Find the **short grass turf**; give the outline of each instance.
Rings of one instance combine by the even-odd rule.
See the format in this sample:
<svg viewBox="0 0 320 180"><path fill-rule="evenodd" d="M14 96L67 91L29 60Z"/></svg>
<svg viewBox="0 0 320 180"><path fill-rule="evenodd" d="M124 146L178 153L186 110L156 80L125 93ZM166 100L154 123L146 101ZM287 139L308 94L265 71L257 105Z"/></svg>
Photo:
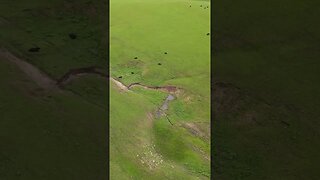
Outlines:
<svg viewBox="0 0 320 180"><path fill-rule="evenodd" d="M108 38L107 40L108 28L106 19L108 15L106 10L107 8L106 1L96 0L87 1L85 0L76 1L72 0L42 1L37 0L27 1L13 1L5 0L1 2L0 13L0 44L15 54L22 57L39 68L44 71L52 77L57 79L72 68L78 68L95 65L106 69L107 61L107 48ZM40 52L29 52L29 48L40 47ZM70 38L70 34L76 35L75 39Z"/></svg>
<svg viewBox="0 0 320 180"><path fill-rule="evenodd" d="M231 83L252 98L251 101L244 97L240 98L237 102L241 108L232 112L220 112L220 116L216 118L213 124L214 166L213 176L218 179L317 179L319 175L318 166L319 158L318 153L320 148L319 139L319 98L320 86L318 81L320 64L318 60L319 54L319 26L317 15L319 11L319 2L314 0L306 1L289 1L285 0L275 1L260 1L246 0L241 2L221 1L213 1L212 13L215 18L213 27L213 73L216 81L222 81ZM255 120L258 124L243 117L243 113L249 111L259 114ZM270 105L266 107L261 109L261 104ZM258 103L253 99L259 99Z"/></svg>
<svg viewBox="0 0 320 180"><path fill-rule="evenodd" d="M13 65L8 63L4 59L0 59L0 81L2 85L0 96L0 112L1 116L0 121L0 179L53 179L105 179L108 177L104 170L108 167L106 160L107 156L105 153L107 146L105 142L106 138L106 133L107 117L106 110L91 104L75 95L68 93L45 92L40 89Z"/></svg>
<svg viewBox="0 0 320 180"><path fill-rule="evenodd" d="M165 117L155 120L154 113L166 98L166 94L138 88L133 88L132 92L120 92L111 82L110 107L110 117L111 179L210 179L210 142L208 138L210 123L210 45L210 1L160 1L148 0L142 1L110 0L110 74L125 84L139 82L143 84L153 86L172 85L183 88L183 94L169 104L168 116L174 125L173 127ZM202 126L203 132L207 136L206 140L192 133L190 129L185 128L187 123L197 126Z"/></svg>
<svg viewBox="0 0 320 180"><path fill-rule="evenodd" d="M5 59L0 59L1 86L0 95L0 179L53 179L107 179L107 170L108 166L106 150L107 130L107 81L99 77L95 78L90 76L83 79L77 79L65 87L65 91L61 93L45 91L41 89L16 67ZM97 66L105 68L107 63L107 25L105 20L107 16L106 1L95 0L91 1L82 1L62 0L52 1L30 0L14 1L4 0L0 2L0 47L8 50L18 57L31 63L54 79L58 79L70 69L89 66ZM29 48L40 47L40 52L29 52ZM69 35L71 32L78 37L72 40Z"/></svg>

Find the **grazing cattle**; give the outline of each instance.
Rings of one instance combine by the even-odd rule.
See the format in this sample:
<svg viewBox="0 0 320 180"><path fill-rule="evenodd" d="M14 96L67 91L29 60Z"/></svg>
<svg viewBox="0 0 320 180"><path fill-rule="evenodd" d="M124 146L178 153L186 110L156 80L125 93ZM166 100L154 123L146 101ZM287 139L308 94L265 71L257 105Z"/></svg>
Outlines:
<svg viewBox="0 0 320 180"><path fill-rule="evenodd" d="M160 63L158 63L158 65L163 65Z"/></svg>
<svg viewBox="0 0 320 180"><path fill-rule="evenodd" d="M134 72L131 72L131 74L134 74Z"/></svg>
<svg viewBox="0 0 320 180"><path fill-rule="evenodd" d="M138 59L138 57L133 58L136 59Z"/></svg>
<svg viewBox="0 0 320 180"><path fill-rule="evenodd" d="M117 77L120 79L123 77L121 76Z"/></svg>

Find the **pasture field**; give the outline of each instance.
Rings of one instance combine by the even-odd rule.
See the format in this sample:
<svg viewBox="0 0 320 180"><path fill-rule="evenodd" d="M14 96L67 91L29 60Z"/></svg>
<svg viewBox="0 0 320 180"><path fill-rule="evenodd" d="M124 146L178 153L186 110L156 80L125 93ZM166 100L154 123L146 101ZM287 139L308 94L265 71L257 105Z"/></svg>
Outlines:
<svg viewBox="0 0 320 180"><path fill-rule="evenodd" d="M212 14L215 19L212 26L213 34L213 67L212 71L216 84L213 93L214 99L213 104L216 116L213 125L213 140L214 178L219 179L318 179L319 175L318 167L320 146L319 139L319 113L320 85L318 80L320 76L319 47L319 37L320 27L318 22L319 2L314 0L306 1L292 1L282 0L260 1L247 0L239 2L221 1L213 1L212 8Z"/></svg>
<svg viewBox="0 0 320 180"><path fill-rule="evenodd" d="M106 1L90 0L25 1L3 0L0 4L0 40L1 96L1 124L0 179L106 179L107 159L106 146L107 109L110 109L110 162L111 179L210 179L210 174L210 48L210 1L110 1L110 55L107 54L108 35ZM61 88L39 88L38 83L44 77L55 83L71 70L80 68L95 67L106 70L107 56L110 56L110 76L124 85L138 82L147 86L170 86L177 89L174 94L175 99L169 102L166 115L156 118L157 111L167 97L169 92L144 88L137 86L126 92L122 91L114 83L110 82L110 107L108 107L106 78L92 74L79 75ZM33 68L26 69L16 66L2 49L9 51L17 60L29 63ZM34 68L42 72L37 74Z"/></svg>
<svg viewBox="0 0 320 180"><path fill-rule="evenodd" d="M106 79L89 76L76 79L61 89L40 88L36 79L42 79L38 73L33 76L36 82L29 77L34 73L32 68L23 71L10 61L2 49L6 50L22 61L28 62L53 81L57 80L71 69L92 66L105 68L107 61L107 28L105 18L107 17L106 2L97 0L91 1L85 1L81 0L73 1L57 0L53 1L31 0L1 0L0 5L0 82L1 83L0 98L0 179L46 179L50 180L63 179L107 179L106 170L108 166L106 150L107 124L107 83ZM30 52L29 49L39 47L39 52ZM71 38L70 34L75 34L76 38Z"/></svg>
<svg viewBox="0 0 320 180"><path fill-rule="evenodd" d="M155 87L171 86L180 89L174 93L175 99L169 102L164 116L157 117L157 111L163 104L169 93L135 86L128 91L122 91L111 82L110 103L110 135L111 179L210 179L210 33L210 1L186 1L182 0L172 1L162 1L148 0L142 1L110 0L110 75L127 86L133 83L139 83L146 86Z"/></svg>
<svg viewBox="0 0 320 180"><path fill-rule="evenodd" d="M107 177L105 170L107 166L105 150L107 147L105 142L107 117L106 110L94 105L79 97L73 94L65 92L64 93L44 90L40 88L33 82L24 75L21 71L1 57L0 60L0 79L1 85L0 102L0 125L1 129L0 134L0 179L104 179Z"/></svg>

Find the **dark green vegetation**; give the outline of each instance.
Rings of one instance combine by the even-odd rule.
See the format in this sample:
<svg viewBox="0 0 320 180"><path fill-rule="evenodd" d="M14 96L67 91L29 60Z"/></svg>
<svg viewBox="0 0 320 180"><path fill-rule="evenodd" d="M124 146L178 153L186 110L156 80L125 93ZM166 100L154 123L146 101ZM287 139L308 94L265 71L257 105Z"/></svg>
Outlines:
<svg viewBox="0 0 320 180"><path fill-rule="evenodd" d="M156 110L161 107L168 93L136 87L127 92L121 91L113 82L111 88L110 101L110 164L111 180L126 179L148 180L153 179L191 179L210 179L210 53L210 38L207 34L210 30L210 10L202 8L199 5L210 6L209 1L163 0L111 0L110 45L110 75L126 85L137 82L149 86L165 86L169 85L181 88L178 92L172 93L177 97L168 104L167 117L156 118Z"/></svg>
<svg viewBox="0 0 320 180"><path fill-rule="evenodd" d="M318 164L320 160L319 152L320 148L319 134L320 90L320 85L319 81L320 73L319 49L320 27L317 16L320 9L319 1L312 0L306 1L296 1L280 0L262 1L246 0L241 2L229 1L214 1L212 13L215 18L213 28L213 72L215 82L225 82L215 84L214 99L215 120L213 124L214 164L214 178L221 179L318 179L320 175Z"/></svg>
<svg viewBox="0 0 320 180"><path fill-rule="evenodd" d="M106 32L108 28L105 19L107 16L105 1L97 0L87 1L89 0L71 1L64 0L48 1L41 1L37 0L29 1L25 0L20 2L5 0L1 2L0 24L1 28L0 41L1 45L8 49L15 54L21 56L25 59L38 67L54 78L57 79L70 69L96 65L104 68L107 64L106 58L107 52L106 48L108 41ZM30 52L29 50L36 47L40 48L38 52ZM76 34L77 38L75 39L70 38L70 34Z"/></svg>
<svg viewBox="0 0 320 180"><path fill-rule="evenodd" d="M77 79L65 86L65 90L59 91L52 89L42 89L25 74L6 58L0 55L0 81L1 85L0 98L0 179L8 179L12 180L19 179L44 179L48 180L67 179L107 179L106 169L108 164L106 151L107 119L106 79L89 76ZM1 0L0 5L0 47L8 50L20 58L29 62L48 75L54 80L58 79L70 69L89 66L97 66L104 68L107 62L106 46L108 41L106 37L106 2L97 0L87 1L79 0L75 1L57 0L53 1L31 0Z"/></svg>

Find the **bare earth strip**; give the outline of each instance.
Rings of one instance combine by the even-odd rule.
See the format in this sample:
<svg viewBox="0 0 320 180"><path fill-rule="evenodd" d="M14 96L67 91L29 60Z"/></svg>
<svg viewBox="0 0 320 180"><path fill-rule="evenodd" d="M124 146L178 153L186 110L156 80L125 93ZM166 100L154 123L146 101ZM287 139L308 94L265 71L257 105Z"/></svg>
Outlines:
<svg viewBox="0 0 320 180"><path fill-rule="evenodd" d="M102 77L107 79L108 75L104 73L102 69L94 66L90 67L81 68L75 69L71 69L66 73L62 77L56 81L51 78L47 75L39 70L38 68L31 64L15 56L7 50L0 48L0 57L9 61L13 63L32 80L40 87L46 90L54 90L58 91L62 90L63 86L71 82L74 78L79 78L86 75L95 74ZM130 92L132 88L137 87L141 87L145 89L151 90L155 90L164 92L168 93L168 96L161 107L160 107L156 113L156 115L159 119L160 116L166 115L165 112L168 108L169 101L176 99L173 95L178 93L181 89L174 86L149 86L138 83L133 83L127 86L121 82L112 77L109 77L109 80L113 82L121 91ZM169 119L167 120L172 124Z"/></svg>
<svg viewBox="0 0 320 180"><path fill-rule="evenodd" d="M17 67L27 75L29 76L29 78L33 80L37 85L46 90L56 89L56 82L50 78L50 77L43 73L37 68L31 64L18 58L6 50L2 49L0 49L0 57L8 60L16 65L17 65Z"/></svg>
<svg viewBox="0 0 320 180"><path fill-rule="evenodd" d="M75 69L71 69L66 73L59 79L57 81L49 77L49 76L42 72L35 66L15 56L11 53L5 49L0 48L0 57L9 61L13 63L18 66L21 71L22 71L40 87L46 90L50 90L54 89L57 90L69 83L74 79L87 75L91 74L95 74L105 78L108 78L108 75L104 73L102 69L94 66L90 67L81 68ZM127 86L121 82L112 77L109 77L109 81L110 80L120 89L124 91L129 91L135 87L140 87L151 90L156 90L166 92L170 94L176 93L181 89L174 86L152 86L144 85L140 83L133 83Z"/></svg>
<svg viewBox="0 0 320 180"><path fill-rule="evenodd" d="M111 77L110 76L110 80L115 84L122 90L125 91L129 91L129 88L119 81L118 81L115 79Z"/></svg>
<svg viewBox="0 0 320 180"><path fill-rule="evenodd" d="M71 81L76 77L81 77L79 76L85 75L92 74L90 73L81 72L77 74L71 74L65 73L69 75L67 76L65 75L57 82L38 69L38 68L31 64L15 56L11 53L5 49L1 48L0 49L0 58L6 60L7 60L13 63L23 72L40 87L46 90L58 89L57 83L58 84L62 84L64 85ZM110 76L111 81L115 83L119 88L123 90L128 91L128 89L125 85L111 77ZM99 73L93 72L97 75ZM82 68L85 69L90 69L88 68Z"/></svg>

